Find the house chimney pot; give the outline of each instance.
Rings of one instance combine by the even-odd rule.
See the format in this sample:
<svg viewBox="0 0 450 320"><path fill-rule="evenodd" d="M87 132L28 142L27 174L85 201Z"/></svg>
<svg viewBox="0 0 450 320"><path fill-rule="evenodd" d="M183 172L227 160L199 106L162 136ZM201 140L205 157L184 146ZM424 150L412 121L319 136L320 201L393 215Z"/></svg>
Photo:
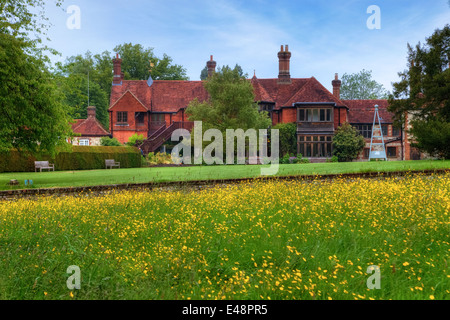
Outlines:
<svg viewBox="0 0 450 320"><path fill-rule="evenodd" d="M278 52L279 63L279 67L278 84L291 84L292 82L290 76L290 62L291 54L288 50L288 45L285 46L285 49L281 44L281 49L279 53Z"/></svg>
<svg viewBox="0 0 450 320"><path fill-rule="evenodd" d="M342 83L340 79L339 81L338 73L336 73L335 76L335 80L332 81L333 91L333 95L338 99L340 99L340 91Z"/></svg>
<svg viewBox="0 0 450 320"><path fill-rule="evenodd" d="M213 60L213 55L211 55L209 61L207 61L207 65L208 77L211 77L215 72L216 65L216 61Z"/></svg>
<svg viewBox="0 0 450 320"><path fill-rule="evenodd" d="M90 106L87 108L87 112L88 118L92 118L90 117L96 118L96 107L94 106Z"/></svg>
<svg viewBox="0 0 450 320"><path fill-rule="evenodd" d="M113 67L114 71L113 80L113 85L121 85L122 83L123 77L123 73L121 69L121 67L122 59L119 58L119 54L117 52L115 60L114 58L113 61Z"/></svg>

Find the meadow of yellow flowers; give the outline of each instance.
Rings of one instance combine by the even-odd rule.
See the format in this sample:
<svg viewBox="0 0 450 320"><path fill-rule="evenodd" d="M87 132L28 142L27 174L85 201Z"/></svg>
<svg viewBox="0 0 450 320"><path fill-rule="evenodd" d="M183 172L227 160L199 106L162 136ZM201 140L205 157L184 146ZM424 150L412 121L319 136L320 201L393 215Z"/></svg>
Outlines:
<svg viewBox="0 0 450 320"><path fill-rule="evenodd" d="M0 299L298 299L450 299L450 215L450 174L379 179L287 181L252 182L194 190L164 190L116 192L99 196L84 194L76 196L45 197L0 202ZM67 266L78 265L81 271L81 290L67 289ZM369 289L366 282L370 275L366 271L370 265L380 266L381 289Z"/></svg>

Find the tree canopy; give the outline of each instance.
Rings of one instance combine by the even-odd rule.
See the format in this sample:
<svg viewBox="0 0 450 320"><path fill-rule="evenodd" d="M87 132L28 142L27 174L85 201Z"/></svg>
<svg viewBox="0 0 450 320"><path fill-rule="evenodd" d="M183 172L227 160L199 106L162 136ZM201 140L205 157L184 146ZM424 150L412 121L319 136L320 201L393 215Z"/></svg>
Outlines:
<svg viewBox="0 0 450 320"><path fill-rule="evenodd" d="M450 138L450 25L446 25L443 29L438 29L427 39L425 44L418 43L414 48L408 43L408 69L399 73L400 81L393 84L394 90L389 100L389 111L393 113L395 122L399 125L404 125L406 115L409 114L412 126L410 132L415 138L415 146L429 154L447 158L450 158L450 151L448 147ZM434 129L440 128L439 133Z"/></svg>
<svg viewBox="0 0 450 320"><path fill-rule="evenodd" d="M71 135L69 118L63 105L61 92L55 84L54 77L49 71L46 64L49 60L45 53L48 48L40 47L41 37L46 34L45 13L41 10L39 14L32 13L37 8L43 9L45 1L23 0L7 0L0 2L0 113L4 119L0 124L0 150L4 151L13 148L34 152L43 151L54 154L58 146L65 145L65 139ZM35 36L34 40L29 38L30 30ZM57 5L61 2L57 1Z"/></svg>
<svg viewBox="0 0 450 320"><path fill-rule="evenodd" d="M372 71L368 71L364 69L358 73L350 74L345 73L341 78L342 83L340 95L342 100L355 100L378 99L388 99L388 92L384 89L383 85L378 83L372 79Z"/></svg>
<svg viewBox="0 0 450 320"><path fill-rule="evenodd" d="M241 129L246 130L250 128L259 129L267 129L271 123L269 118L266 112L260 112L254 96L253 88L250 82L240 75L239 68L230 69L227 65L217 72L205 82L205 87L211 98L206 102L192 101L187 108L186 113L191 121L203 121L203 129L213 128L218 129L223 132L227 129Z"/></svg>
<svg viewBox="0 0 450 320"><path fill-rule="evenodd" d="M154 80L188 80L186 73L186 69L181 66L176 64L172 64L173 60L167 54L163 54L163 58L159 58L154 55L153 48L145 48L139 44L125 43L115 47L114 52L119 53L122 60L122 70L124 73L125 80L147 80L149 76L150 59L154 65L152 69L151 75Z"/></svg>

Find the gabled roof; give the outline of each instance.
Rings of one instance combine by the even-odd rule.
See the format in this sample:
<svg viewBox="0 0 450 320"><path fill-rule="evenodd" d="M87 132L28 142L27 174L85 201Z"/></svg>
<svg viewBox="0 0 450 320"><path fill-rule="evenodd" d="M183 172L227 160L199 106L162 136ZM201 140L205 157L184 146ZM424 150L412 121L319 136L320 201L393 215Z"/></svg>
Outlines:
<svg viewBox="0 0 450 320"><path fill-rule="evenodd" d="M75 119L76 122L72 124L72 129L74 133L81 134L81 136L107 136L111 134L103 128L103 127L98 121L95 117L89 117L86 119Z"/></svg>
<svg viewBox="0 0 450 320"><path fill-rule="evenodd" d="M130 90L128 90L124 92L123 95L118 98L113 105L111 105L109 109L115 108L113 107L123 98L128 94L132 96L132 98L139 102L140 105L147 111L148 111L148 109Z"/></svg>
<svg viewBox="0 0 450 320"><path fill-rule="evenodd" d="M278 84L278 79L258 79L254 76L252 80L255 91L256 100L260 101L273 102L275 103L275 109L278 109L282 107L290 107L299 102L328 103L336 103L337 106L345 106L345 104L328 91L318 80L313 77L309 78L295 78L291 79L292 83L288 85L284 84Z"/></svg>
<svg viewBox="0 0 450 320"><path fill-rule="evenodd" d="M387 111L388 104L388 100L342 100L349 108L348 119L349 123L366 123L370 124L373 123L375 110L374 106L377 105L379 106L379 111L380 119L381 123L393 123L393 114Z"/></svg>
<svg viewBox="0 0 450 320"><path fill-rule="evenodd" d="M155 112L165 112L176 113L182 108L188 107L189 102L197 98L201 101L208 100L208 94L203 85L203 81L189 81L167 80L155 80L150 88L148 85L146 80L130 80L128 81L123 81L122 86L113 86L112 88L110 104L111 108L122 97L123 93L129 91L149 110Z"/></svg>
<svg viewBox="0 0 450 320"><path fill-rule="evenodd" d="M153 112L161 112L176 113L182 108L187 107L190 102L196 98L201 101L207 101L209 97L202 81L155 80L150 88L147 84L146 80L132 80L130 81L123 81L122 85L112 87L110 109L123 97L126 92L130 92L144 107ZM254 76L250 81L253 85L256 101L275 102L275 110L284 107L292 107L294 103L300 102L329 103L336 103L337 106L346 106L343 102L335 97L314 77L308 78L295 78L291 79L292 83L288 85L284 84L278 84L278 78L268 79L259 79Z"/></svg>

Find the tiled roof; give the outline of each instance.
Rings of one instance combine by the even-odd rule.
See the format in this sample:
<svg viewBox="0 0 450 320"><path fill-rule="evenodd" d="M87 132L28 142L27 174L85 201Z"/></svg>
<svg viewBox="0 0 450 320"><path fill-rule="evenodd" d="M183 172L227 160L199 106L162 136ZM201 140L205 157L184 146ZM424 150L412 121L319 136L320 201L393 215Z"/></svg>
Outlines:
<svg viewBox="0 0 450 320"><path fill-rule="evenodd" d="M139 80L141 81L123 81L122 85L112 87L111 100L111 107L122 97L125 92L129 91L148 109L154 112L178 112L180 108L184 108L188 106L189 102L196 98L202 101L208 100L208 94L202 81L155 80L152 86L148 88L147 81ZM292 79L292 83L288 85L284 84L278 84L278 79L258 79L254 77L250 80L254 88L255 98L258 101L274 102L276 109L287 106L291 106L297 102L333 102L340 106L346 105L335 97L313 77Z"/></svg>
<svg viewBox="0 0 450 320"><path fill-rule="evenodd" d="M111 134L102 127L102 126L95 117L89 117L86 119L76 119L74 124L72 124L72 129L74 133L77 133L82 135L83 136L107 136Z"/></svg>
<svg viewBox="0 0 450 320"><path fill-rule="evenodd" d="M344 103L349 107L349 111L348 115L349 123L373 123L375 110L374 106L377 105L379 106L379 110L380 120L383 123L392 123L393 121L392 114L387 111L388 104L388 100L343 100Z"/></svg>
<svg viewBox="0 0 450 320"><path fill-rule="evenodd" d="M148 109L154 112L177 112L181 108L187 107L190 101L197 98L201 101L204 101L208 99L208 94L203 85L203 81L189 81L167 80L155 80L150 88L149 86L148 88L147 81L136 81L123 81L122 86L113 86L112 89L110 106L113 106L122 95L128 90Z"/></svg>

